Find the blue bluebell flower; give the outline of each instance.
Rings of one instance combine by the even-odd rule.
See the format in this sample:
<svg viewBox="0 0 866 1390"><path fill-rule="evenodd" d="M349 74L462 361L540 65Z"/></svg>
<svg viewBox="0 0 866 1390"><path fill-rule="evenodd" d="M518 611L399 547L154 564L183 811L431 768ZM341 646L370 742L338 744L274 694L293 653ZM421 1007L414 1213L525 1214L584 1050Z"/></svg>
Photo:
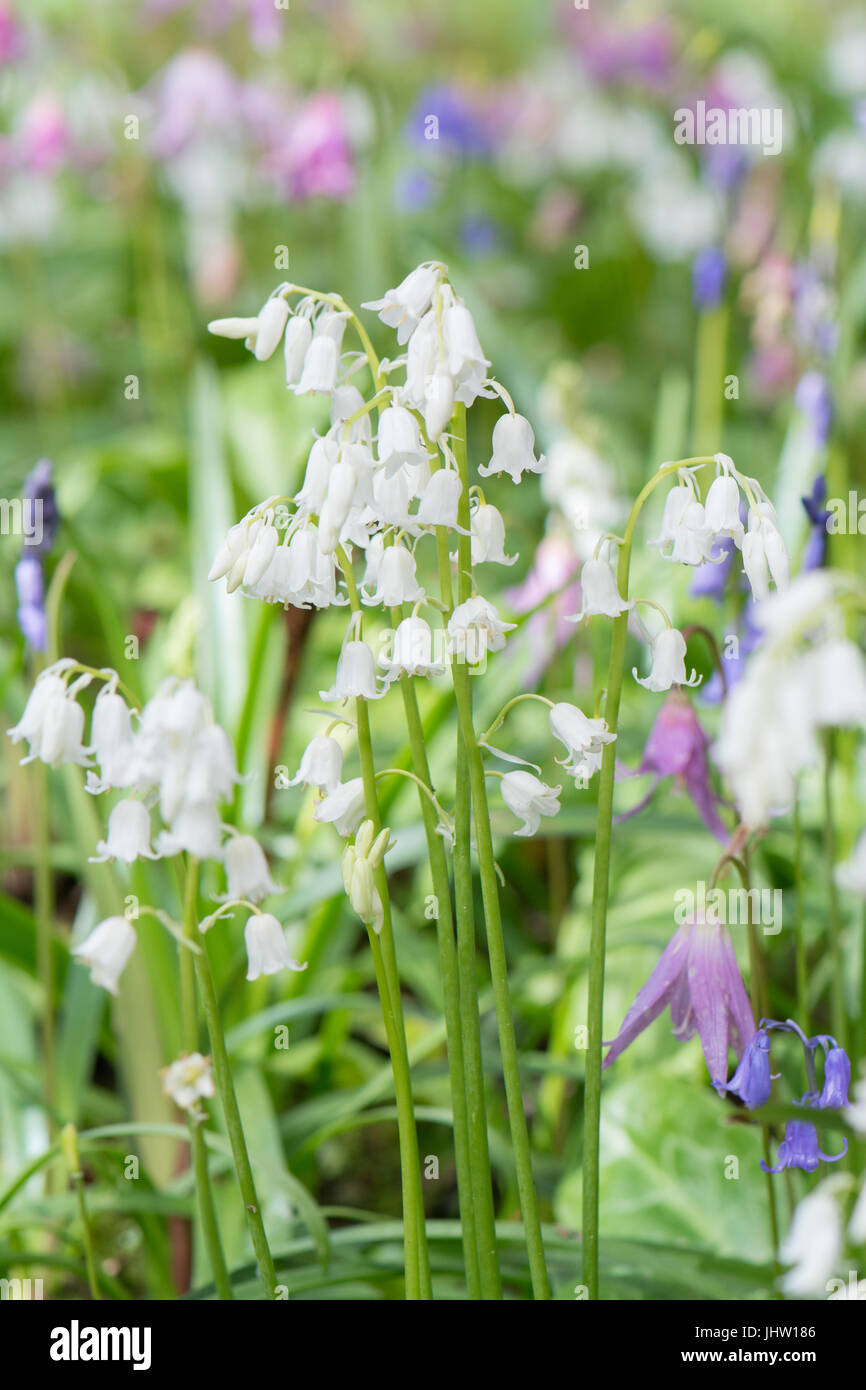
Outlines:
<svg viewBox="0 0 866 1390"><path fill-rule="evenodd" d="M47 640L47 629L44 602L43 560L55 544L59 522L52 477L52 464L44 458L34 468L25 480L23 491L24 512L29 524L33 525L33 532L25 538L22 556L15 569L15 582L18 605L17 618L19 627L27 642L34 650L44 651Z"/></svg>
<svg viewBox="0 0 866 1390"><path fill-rule="evenodd" d="M816 1171L820 1160L833 1163L844 1157L847 1151L847 1138L843 1139L844 1148L838 1155L828 1155L819 1148L817 1130L809 1121L788 1121L785 1128L785 1137L779 1146L776 1165L768 1166L762 1159L761 1168L767 1173L774 1174L789 1168L796 1167L810 1173Z"/></svg>
<svg viewBox="0 0 866 1390"><path fill-rule="evenodd" d="M810 495L800 499L809 520L810 528L801 563L801 570L804 572L820 568L825 564L828 537L826 524L831 514L823 505L826 495L826 483L823 475L817 475Z"/></svg>
<svg viewBox="0 0 866 1390"><path fill-rule="evenodd" d="M723 252L717 248L705 248L696 255L692 268L692 287L693 301L696 308L703 311L717 307L723 296L726 278L726 262Z"/></svg>
<svg viewBox="0 0 866 1390"><path fill-rule="evenodd" d="M771 1094L770 1041L766 1028L759 1028L748 1045L729 1083L713 1082L719 1094L734 1094L749 1108L756 1108L766 1103Z"/></svg>

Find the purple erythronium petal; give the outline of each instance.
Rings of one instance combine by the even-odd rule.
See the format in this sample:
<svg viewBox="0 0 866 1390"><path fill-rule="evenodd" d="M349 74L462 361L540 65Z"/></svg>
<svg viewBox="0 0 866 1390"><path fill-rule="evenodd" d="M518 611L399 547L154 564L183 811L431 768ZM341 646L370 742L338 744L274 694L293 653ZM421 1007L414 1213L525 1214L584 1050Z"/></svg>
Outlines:
<svg viewBox="0 0 866 1390"><path fill-rule="evenodd" d="M844 1148L838 1155L828 1155L819 1149L817 1132L814 1125L806 1121L790 1121L786 1124L784 1140L780 1143L777 1158L777 1163L771 1167L762 1160L760 1167L766 1172L771 1174L781 1172L786 1168L797 1167L809 1173L816 1171L820 1160L833 1163L844 1157L847 1152L848 1138L843 1139Z"/></svg>
<svg viewBox="0 0 866 1390"><path fill-rule="evenodd" d="M760 1027L749 1043L730 1082L726 1084L716 1082L716 1088L720 1094L731 1094L737 1096L747 1108L756 1108L766 1103L771 1094L770 1041L766 1030Z"/></svg>
<svg viewBox="0 0 866 1390"><path fill-rule="evenodd" d="M757 1032L727 927L694 920L680 927L664 951L657 965L635 999L603 1063L606 1068L669 1004L674 1035L682 1042L698 1033L712 1082L724 1083L727 1079L729 1046L733 1046L738 1059L742 1057L749 1041Z"/></svg>
<svg viewBox="0 0 866 1390"><path fill-rule="evenodd" d="M681 691L674 690L662 706L648 738L641 763L635 775L654 774L654 781L647 795L638 806L616 818L616 824L624 821L644 808L663 779L670 777L687 791L708 829L723 843L727 843L729 836L717 810L721 801L710 785L707 751L709 741L700 724L691 703Z"/></svg>

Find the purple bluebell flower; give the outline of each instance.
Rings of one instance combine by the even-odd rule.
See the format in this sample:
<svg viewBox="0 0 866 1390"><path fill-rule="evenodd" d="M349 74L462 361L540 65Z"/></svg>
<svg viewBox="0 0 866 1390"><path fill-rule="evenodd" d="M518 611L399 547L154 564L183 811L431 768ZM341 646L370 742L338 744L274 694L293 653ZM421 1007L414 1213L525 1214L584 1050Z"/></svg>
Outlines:
<svg viewBox="0 0 866 1390"><path fill-rule="evenodd" d="M818 1103L819 1108L843 1108L849 1105L848 1094L851 1075L851 1063L844 1049L834 1045L826 1054L824 1069L824 1083Z"/></svg>
<svg viewBox="0 0 866 1390"><path fill-rule="evenodd" d="M686 790L707 827L722 843L727 843L729 836L716 807L723 803L710 784L707 751L709 741L690 702L682 691L674 689L662 706L650 732L639 768L633 773L619 773L634 776L652 774L654 779L647 794L636 807L616 817L615 823L619 824L637 814L647 806L661 782L669 777Z"/></svg>
<svg viewBox="0 0 866 1390"><path fill-rule="evenodd" d="M499 229L493 220L480 214L470 214L465 217L460 225L460 239L464 250L469 254L475 256L488 255L497 249L500 240Z"/></svg>
<svg viewBox="0 0 866 1390"><path fill-rule="evenodd" d="M436 194L436 182L430 174L421 170L411 170L402 174L396 181L394 191L395 203L401 211L409 213L424 211L431 206Z"/></svg>
<svg viewBox="0 0 866 1390"><path fill-rule="evenodd" d="M724 254L719 248L705 248L696 255L692 268L692 290L694 306L701 311L713 309L720 303L724 292L726 276L726 263Z"/></svg>
<svg viewBox="0 0 866 1390"><path fill-rule="evenodd" d="M15 582L18 604L17 618L20 629L28 644L35 650L41 651L45 649L47 637L44 591L43 561L54 545L59 524L59 519L52 479L52 464L43 458L34 468L25 480L22 498L24 519L26 530L22 555L15 569Z"/></svg>
<svg viewBox="0 0 866 1390"><path fill-rule="evenodd" d="M804 549L801 564L801 571L805 572L820 568L825 564L827 547L827 521L832 513L822 505L826 496L826 483L822 474L815 478L811 494L800 499L810 522L810 530Z"/></svg>
<svg viewBox="0 0 866 1390"><path fill-rule="evenodd" d="M813 442L816 448L826 444L833 419L833 404L829 385L824 374L816 370L809 370L801 377L795 389L795 405L805 418Z"/></svg>
<svg viewBox="0 0 866 1390"><path fill-rule="evenodd" d="M15 568L15 582L19 605L17 613L18 625L28 644L35 650L41 651L45 649L46 641L46 617L43 603L44 595L44 587L41 561L37 556L25 554Z"/></svg>
<svg viewBox="0 0 866 1390"><path fill-rule="evenodd" d="M726 1084L718 1082L713 1083L720 1094L732 1094L738 1097L748 1109L756 1108L765 1104L771 1095L770 1040L766 1029L760 1027L749 1043L730 1082Z"/></svg>
<svg viewBox="0 0 866 1390"><path fill-rule="evenodd" d="M779 1145L777 1163L773 1166L769 1166L761 1159L761 1167L764 1172L772 1174L778 1173L787 1168L796 1167L810 1173L816 1171L820 1160L831 1162L837 1161L846 1155L848 1143L847 1138L843 1139L844 1148L838 1155L828 1155L819 1148L817 1130L810 1122L797 1120L786 1123L784 1140Z"/></svg>
<svg viewBox="0 0 866 1390"><path fill-rule="evenodd" d="M442 84L426 88L419 94L407 123L407 136L411 142L425 148L444 148L463 155L482 157L490 154L493 144L491 134L478 110L457 85ZM432 125L431 118L435 118L436 126Z"/></svg>
<svg viewBox="0 0 866 1390"><path fill-rule="evenodd" d="M724 686L720 674L716 669L702 689L701 696L706 703L713 704L720 703L741 678L744 673L746 658L758 647L763 635L753 616L754 605L747 602L741 613L740 628L736 653L723 652L725 679Z"/></svg>
<svg viewBox="0 0 866 1390"><path fill-rule="evenodd" d="M675 1037L682 1042L698 1033L712 1083L727 1081L729 1049L732 1045L739 1061L757 1030L729 932L722 924L696 920L684 923L673 936L645 985L640 989L602 1065L608 1067L668 1005Z"/></svg>

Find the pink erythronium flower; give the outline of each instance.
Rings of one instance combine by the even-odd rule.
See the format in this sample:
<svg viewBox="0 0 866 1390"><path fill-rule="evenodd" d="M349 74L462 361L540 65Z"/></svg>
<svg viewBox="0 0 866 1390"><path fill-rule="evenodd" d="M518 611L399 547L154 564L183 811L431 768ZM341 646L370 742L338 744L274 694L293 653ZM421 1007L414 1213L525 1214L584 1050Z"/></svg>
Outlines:
<svg viewBox="0 0 866 1390"><path fill-rule="evenodd" d="M690 702L679 689L674 689L661 708L648 737L640 765L635 772L617 772L621 776L653 775L653 781L645 797L632 809L615 818L618 824L641 812L648 804L662 781L670 777L688 793L707 827L723 843L727 843L729 836L716 808L723 802L711 786L707 753L710 740L704 731Z"/></svg>
<svg viewBox="0 0 866 1390"><path fill-rule="evenodd" d="M355 173L346 115L339 94L323 90L311 96L291 114L284 140L271 152L268 163L273 174L287 186L290 196L298 200L320 197L341 201L347 199L354 189Z"/></svg>
<svg viewBox="0 0 866 1390"><path fill-rule="evenodd" d="M729 1048L733 1045L738 1061L757 1031L729 932L723 924L691 920L679 927L645 984L637 994L602 1065L608 1067L668 1005L675 1037L683 1042L698 1034L712 1082L727 1082Z"/></svg>

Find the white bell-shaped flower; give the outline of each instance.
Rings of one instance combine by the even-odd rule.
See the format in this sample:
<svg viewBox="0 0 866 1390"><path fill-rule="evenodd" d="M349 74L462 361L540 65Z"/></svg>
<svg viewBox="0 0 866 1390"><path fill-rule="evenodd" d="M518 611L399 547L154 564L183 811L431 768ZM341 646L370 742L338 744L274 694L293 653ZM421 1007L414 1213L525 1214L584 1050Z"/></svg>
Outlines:
<svg viewBox="0 0 866 1390"><path fill-rule="evenodd" d="M686 509L697 500L693 487L681 482L673 486L666 495L659 535L647 543L653 547L658 548L663 558L670 558L670 551L676 539Z"/></svg>
<svg viewBox="0 0 866 1390"><path fill-rule="evenodd" d="M40 756L42 733L47 713L53 702L66 699L66 682L52 669L43 672L37 679L29 696L19 722L8 731L13 744L25 740L29 743L29 755L24 761L28 762Z"/></svg>
<svg viewBox="0 0 866 1390"><path fill-rule="evenodd" d="M633 668L633 675L637 682L649 690L656 693L670 689L672 685L697 686L701 679L693 669L689 678L686 677L685 665L686 643L682 633L674 628L665 628L652 640L651 655L651 670L646 678L638 677L637 668Z"/></svg>
<svg viewBox="0 0 866 1390"><path fill-rule="evenodd" d="M733 538L739 546L745 531L740 516L740 492L737 480L726 471L715 478L708 491L704 506L706 526L716 536L727 536Z"/></svg>
<svg viewBox="0 0 866 1390"><path fill-rule="evenodd" d="M401 394L404 401L419 411L424 412L427 396L427 382L440 365L447 370L441 356L440 334L435 314L428 311L410 337L408 344L405 383Z"/></svg>
<svg viewBox="0 0 866 1390"><path fill-rule="evenodd" d="M488 504L480 504L473 509L471 517L471 561L473 565L486 562L510 565L515 563L518 556L507 556L504 549L505 539L505 526L502 516L496 507Z"/></svg>
<svg viewBox="0 0 866 1390"><path fill-rule="evenodd" d="M751 586L753 598L757 603L769 598L771 579L778 590L787 588L790 578L790 567L786 547L776 524L773 509L768 503L760 503L757 509L750 509L748 520L749 528L743 537L741 545L744 570Z"/></svg>
<svg viewBox="0 0 866 1390"><path fill-rule="evenodd" d="M246 347L261 361L268 359L277 348L284 332L289 313L288 302L279 292L267 299L255 319L231 318L214 320L208 324L208 331L215 335L233 339L244 338Z"/></svg>
<svg viewBox="0 0 866 1390"><path fill-rule="evenodd" d="M450 423L454 407L455 395L454 378L444 363L440 363L428 377L425 385L424 420L427 436L432 440L437 440Z"/></svg>
<svg viewBox="0 0 866 1390"><path fill-rule="evenodd" d="M595 763L600 761L603 746L615 741L616 735L609 730L606 720L602 718L590 718L577 706L564 702L558 702L551 707L549 714L549 726L552 736L564 745L566 758L555 760L575 779L584 780L587 776L588 769L597 770Z"/></svg>
<svg viewBox="0 0 866 1390"><path fill-rule="evenodd" d="M425 488L413 521L417 526L432 526L441 525L458 529L458 507L462 492L462 485L459 475L455 470L443 468L434 472Z"/></svg>
<svg viewBox="0 0 866 1390"><path fill-rule="evenodd" d="M219 859L222 855L222 824L218 812L212 804L202 803L184 804L172 820L168 829L161 832L156 841L156 847L161 854L169 857L184 851L199 859Z"/></svg>
<svg viewBox="0 0 866 1390"><path fill-rule="evenodd" d="M389 475L404 465L414 467L426 461L428 456L422 442L416 417L406 407L393 405L383 410L379 418L377 442L377 455L379 464L384 467Z"/></svg>
<svg viewBox="0 0 866 1390"><path fill-rule="evenodd" d="M246 559L243 576L243 584L248 587L256 585L265 573L273 558L279 543L279 534L273 524L265 519L257 532Z"/></svg>
<svg viewBox="0 0 866 1390"><path fill-rule="evenodd" d="M517 625L500 620L495 606L479 594L455 606L447 625L450 651L455 656L473 665L482 660L487 651L496 652L504 648L506 641L505 634Z"/></svg>
<svg viewBox="0 0 866 1390"><path fill-rule="evenodd" d="M425 593L417 581L415 556L404 545L398 544L385 548L379 567L375 592L363 594L363 601L369 605L382 604L389 608L396 607L405 602L414 603L424 599Z"/></svg>
<svg viewBox="0 0 866 1390"><path fill-rule="evenodd" d="M309 316L297 312L289 321L285 330L284 347L285 379L287 388L295 388L299 383L305 360L312 338L312 327Z"/></svg>
<svg viewBox="0 0 866 1390"><path fill-rule="evenodd" d="M300 972L307 968L306 963L301 964L291 956L284 928L272 914L258 913L250 917L245 927L244 935L248 959L247 981L253 981L263 975L268 976L278 973L284 969Z"/></svg>
<svg viewBox="0 0 866 1390"><path fill-rule="evenodd" d="M795 1209L788 1233L778 1250L781 1263L792 1266L782 1278L782 1288L792 1297L802 1299L825 1294L827 1282L837 1271L843 1255L843 1231L841 1214L837 1200L824 1188L819 1187L802 1199Z"/></svg>
<svg viewBox="0 0 866 1390"><path fill-rule="evenodd" d="M501 780L501 794L507 806L524 824L513 833L518 836L532 836L537 832L542 816L551 817L556 815L561 808L558 798L562 787L552 788L532 773L520 769L505 774Z"/></svg>
<svg viewBox="0 0 866 1390"><path fill-rule="evenodd" d="M270 895L281 891L281 887L273 881L266 856L255 838L249 835L239 834L230 837L225 847L224 860L227 878L227 896L229 900L246 899L257 903Z"/></svg>
<svg viewBox="0 0 866 1390"><path fill-rule="evenodd" d="M228 735L221 725L212 722L199 732L189 750L185 793L186 799L192 802L225 799L232 793L234 785L241 780L237 770L234 746Z"/></svg>
<svg viewBox="0 0 866 1390"><path fill-rule="evenodd" d="M339 348L333 337L325 332L320 332L317 326L305 355L303 369L300 379L295 389L296 395L315 394L329 394L336 386L339 363Z"/></svg>
<svg viewBox="0 0 866 1390"><path fill-rule="evenodd" d="M328 435L316 439L309 453L302 487L294 499L300 511L319 514L324 503L332 470L339 457L339 446L336 440Z"/></svg>
<svg viewBox="0 0 866 1390"><path fill-rule="evenodd" d="M386 672L386 680L391 683L403 674L426 677L436 674L443 674L447 668L443 662L434 660L433 653L433 635L429 624L418 616L409 616L401 621L392 636L390 649L380 652L378 665Z"/></svg>
<svg viewBox="0 0 866 1390"><path fill-rule="evenodd" d="M319 517L318 548L322 554L331 554L339 542L342 531L352 506L356 487L356 473L352 464L342 459L332 467L326 497Z"/></svg>
<svg viewBox="0 0 866 1390"><path fill-rule="evenodd" d="M124 916L112 916L99 923L83 941L71 947L70 953L90 968L92 981L116 996L120 976L136 945L136 931Z"/></svg>
<svg viewBox="0 0 866 1390"><path fill-rule="evenodd" d="M136 771L134 759L135 745L131 713L123 697L106 684L100 692L95 701L91 725L91 746L100 770L99 782L90 786L102 790L109 788L130 786L135 779Z"/></svg>
<svg viewBox="0 0 866 1390"><path fill-rule="evenodd" d="M338 661L335 683L328 691L319 691L320 698L326 702L338 700L343 701L352 698L363 698L369 700L380 699L385 692L376 689L375 663L373 653L369 646L363 640L350 640L345 643Z"/></svg>
<svg viewBox="0 0 866 1390"><path fill-rule="evenodd" d="M78 704L73 695L68 691L62 696L55 694L47 704L42 725L38 756L43 762L52 767L70 763L80 766L88 766L90 749L83 745L85 721L84 711Z"/></svg>
<svg viewBox="0 0 866 1390"><path fill-rule="evenodd" d="M633 602L623 600L618 590L616 577L609 562L601 558L590 558L583 566L580 579L582 604L580 612L568 620L578 622L589 616L602 615L614 618L633 608Z"/></svg>
<svg viewBox="0 0 866 1390"><path fill-rule="evenodd" d="M318 802L313 811L313 817L317 822L333 824L338 833L344 838L354 834L364 817L365 809L365 797L362 777L358 777L340 785Z"/></svg>
<svg viewBox="0 0 866 1390"><path fill-rule="evenodd" d="M481 392L491 363L484 356L470 311L463 303L457 301L445 310L443 317L443 333L447 355L448 370L454 381L454 393L457 400L470 406Z"/></svg>
<svg viewBox="0 0 866 1390"><path fill-rule="evenodd" d="M420 320L429 310L432 298L444 269L437 263L421 264L408 274L396 288L389 289L381 299L364 303L362 307L376 312L385 325L397 331L397 342L404 345L414 333Z"/></svg>
<svg viewBox="0 0 866 1390"><path fill-rule="evenodd" d="M336 387L331 397L330 417L332 430L344 441L362 443L370 446L372 439L372 429L369 412L362 414L347 427L345 422L364 408L365 402L357 387L350 383Z"/></svg>
<svg viewBox="0 0 866 1390"><path fill-rule="evenodd" d="M338 741L329 735L317 735L312 739L303 752L297 774L286 785L293 786L301 784L314 787L323 793L333 793L340 784L343 753Z"/></svg>
<svg viewBox="0 0 866 1390"><path fill-rule="evenodd" d="M674 563L679 563L697 567L710 560L714 554L717 537L707 524L704 505L697 500L693 500L684 509L669 552L665 557Z"/></svg>
<svg viewBox="0 0 866 1390"><path fill-rule="evenodd" d="M812 716L819 727L866 727L866 666L861 650L852 642L843 638L831 638L812 647L803 657L801 663L805 683L809 690Z"/></svg>
<svg viewBox="0 0 866 1390"><path fill-rule="evenodd" d="M141 858L155 859L159 857L151 848L150 839L151 832L149 811L140 800L128 799L118 802L109 815L107 839L98 841L96 854L89 862L104 862L114 858L130 864Z"/></svg>
<svg viewBox="0 0 866 1390"><path fill-rule="evenodd" d="M482 477L507 472L515 483L519 482L524 471L542 473L546 465L545 455L535 459L535 437L530 423L523 415L507 413L498 419L492 433L492 456L488 465L479 467L478 472Z"/></svg>

